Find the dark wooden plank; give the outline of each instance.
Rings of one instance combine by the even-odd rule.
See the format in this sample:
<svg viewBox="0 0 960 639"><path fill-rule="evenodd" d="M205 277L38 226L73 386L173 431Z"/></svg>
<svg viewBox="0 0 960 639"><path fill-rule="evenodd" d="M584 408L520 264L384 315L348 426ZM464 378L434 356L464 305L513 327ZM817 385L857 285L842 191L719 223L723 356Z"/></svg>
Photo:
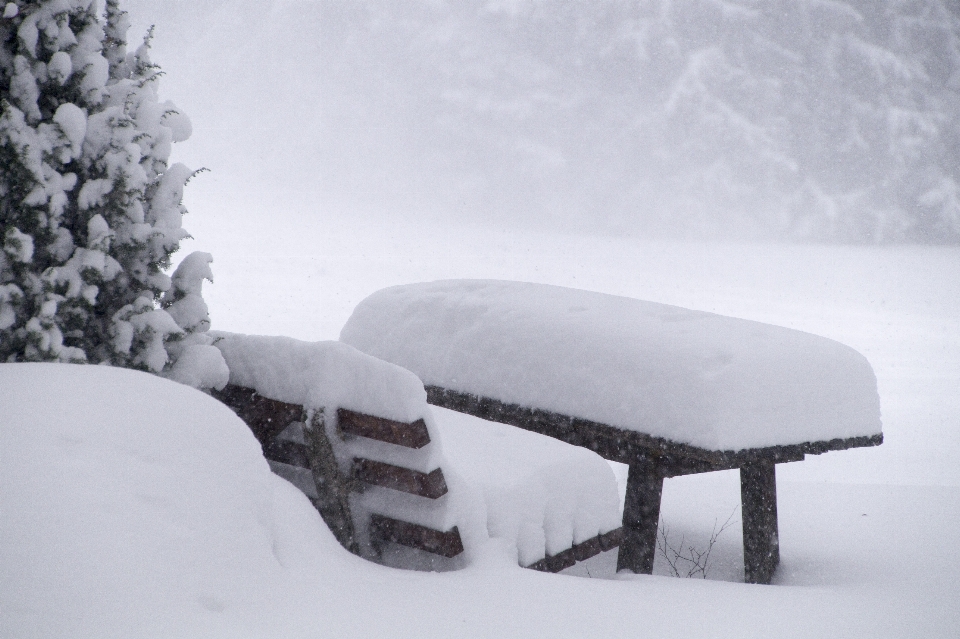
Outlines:
<svg viewBox="0 0 960 639"><path fill-rule="evenodd" d="M769 584L780 559L779 552L778 524L775 467L773 462L762 461L744 465L740 470L741 484L745 583Z"/></svg>
<svg viewBox="0 0 960 639"><path fill-rule="evenodd" d="M618 557L617 570L628 569L637 574L652 574L655 555L658 523L664 477L653 456L643 456L634 461L629 468L626 494L624 506L622 536Z"/></svg>
<svg viewBox="0 0 960 639"><path fill-rule="evenodd" d="M601 544L600 536L599 535L578 544L573 545L568 552L571 552L574 559L578 562L583 561L598 554L603 551Z"/></svg>
<svg viewBox="0 0 960 639"><path fill-rule="evenodd" d="M274 438L263 447L264 455L266 459L302 468L310 469L309 449L307 445L302 444L292 441Z"/></svg>
<svg viewBox="0 0 960 639"><path fill-rule="evenodd" d="M571 548L555 555L549 555L538 561L526 567L526 568L543 572L557 573L576 564L576 559Z"/></svg>
<svg viewBox="0 0 960 639"><path fill-rule="evenodd" d="M251 429L263 448L292 422L305 421L305 412L302 406L278 401L263 396L252 389L235 385L227 385L222 391L211 390L211 395L232 409Z"/></svg>
<svg viewBox="0 0 960 639"><path fill-rule="evenodd" d="M622 527L603 534L598 537L601 545L601 551L605 551L610 550L621 545L623 535L623 531Z"/></svg>
<svg viewBox="0 0 960 639"><path fill-rule="evenodd" d="M432 529L416 524L401 521L374 513L371 517L370 527L371 537L382 542L391 542L410 547L419 549L448 558L459 555L464 550L458 528L454 526L451 530L445 532Z"/></svg>
<svg viewBox="0 0 960 639"><path fill-rule="evenodd" d="M438 498L447 493L448 489L441 469L438 468L429 473L421 472L367 459L358 458L353 460L353 472L356 479L372 484L432 499Z"/></svg>
<svg viewBox="0 0 960 639"><path fill-rule="evenodd" d="M583 561L603 552L617 547L620 543L623 528L616 529L596 536L559 553L544 558L526 567L526 568L545 572L558 572L566 568L573 566L576 562Z"/></svg>
<svg viewBox="0 0 960 639"><path fill-rule="evenodd" d="M398 422L343 409L338 409L337 413L339 428L342 433L359 436L411 448L418 449L427 445L431 441L423 418L411 423Z"/></svg>
<svg viewBox="0 0 960 639"><path fill-rule="evenodd" d="M556 438L571 444L585 447L610 460L630 464L638 457L657 455L663 477L738 468L745 464L760 460L767 460L778 463L802 460L806 454L820 454L828 451L879 445L883 442L882 432L875 435L733 451L710 450L670 441L666 439L547 411L502 402L498 400L433 386L425 386L429 403L489 420L514 426Z"/></svg>

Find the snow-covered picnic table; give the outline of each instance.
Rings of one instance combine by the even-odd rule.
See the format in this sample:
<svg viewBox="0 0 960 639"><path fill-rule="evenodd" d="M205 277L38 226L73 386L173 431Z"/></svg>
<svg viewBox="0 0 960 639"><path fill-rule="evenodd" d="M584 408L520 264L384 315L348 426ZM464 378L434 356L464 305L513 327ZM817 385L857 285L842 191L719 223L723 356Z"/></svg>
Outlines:
<svg viewBox="0 0 960 639"><path fill-rule="evenodd" d="M486 280L455 280L399 286L381 290L360 303L341 332L341 341L414 372L426 385L429 402L490 420L511 424L592 449L605 458L630 465L618 567L651 573L664 477L740 468L746 581L768 583L779 560L776 499L775 464L802 460L805 455L882 443L878 392L873 370L863 355L835 341L790 329L651 302L548 285Z"/></svg>

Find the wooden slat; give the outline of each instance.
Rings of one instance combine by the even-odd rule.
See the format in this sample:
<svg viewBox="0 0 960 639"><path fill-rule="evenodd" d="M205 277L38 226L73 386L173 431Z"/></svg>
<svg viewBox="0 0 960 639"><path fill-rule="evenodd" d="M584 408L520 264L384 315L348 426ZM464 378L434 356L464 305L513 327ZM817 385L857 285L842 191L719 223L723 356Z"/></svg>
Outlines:
<svg viewBox="0 0 960 639"><path fill-rule="evenodd" d="M367 483L408 493L432 499L438 498L447 493L448 489L441 469L438 468L429 473L421 472L367 459L358 458L353 461L354 477Z"/></svg>
<svg viewBox="0 0 960 639"><path fill-rule="evenodd" d="M557 573L575 565L577 561L571 551L572 549L551 556L547 556L531 565L526 568L544 572Z"/></svg>
<svg viewBox="0 0 960 639"><path fill-rule="evenodd" d="M318 496L313 502L320 514L339 542L347 549L356 554L360 554L351 513L349 495L359 488L355 481L341 472L325 430L323 411L317 411L313 416L311 423L304 428L304 435L307 445L309 465L312 472Z"/></svg>
<svg viewBox="0 0 960 639"><path fill-rule="evenodd" d="M229 407L249 426L263 448L292 422L305 420L305 412L302 406L278 401L264 397L252 389L234 385L227 385L222 391L211 390L211 395Z"/></svg>
<svg viewBox="0 0 960 639"><path fill-rule="evenodd" d="M639 457L656 456L661 473L666 477L738 468L748 463L763 460L779 463L802 460L806 454L820 454L828 451L881 445L883 441L882 432L875 435L733 451L709 450L587 420L503 402L492 398L483 397L435 386L425 386L429 403L492 421L511 425L556 438L571 444L588 448L610 460L630 464Z"/></svg>
<svg viewBox="0 0 960 639"><path fill-rule="evenodd" d="M603 552L613 549L620 545L622 536L622 528L618 528L607 533L601 534L554 555L546 557L526 567L530 569L546 572L559 572L564 569L573 566L576 562L583 561Z"/></svg>
<svg viewBox="0 0 960 639"><path fill-rule="evenodd" d="M308 446L291 441L274 438L264 448L264 455L267 459L302 468L310 469L309 452Z"/></svg>
<svg viewBox="0 0 960 639"><path fill-rule="evenodd" d="M451 530L444 532L432 529L416 524L397 520L373 513L370 526L371 536L383 542L391 542L450 558L459 555L464 550L458 528L454 526Z"/></svg>
<svg viewBox="0 0 960 639"><path fill-rule="evenodd" d="M623 532L622 528L618 528L603 534L598 537L602 551L610 550L621 545L622 542Z"/></svg>
<svg viewBox="0 0 960 639"><path fill-rule="evenodd" d="M429 434L423 418L411 423L397 422L340 408L337 412L339 428L342 433L359 436L415 449L422 448L430 442Z"/></svg>

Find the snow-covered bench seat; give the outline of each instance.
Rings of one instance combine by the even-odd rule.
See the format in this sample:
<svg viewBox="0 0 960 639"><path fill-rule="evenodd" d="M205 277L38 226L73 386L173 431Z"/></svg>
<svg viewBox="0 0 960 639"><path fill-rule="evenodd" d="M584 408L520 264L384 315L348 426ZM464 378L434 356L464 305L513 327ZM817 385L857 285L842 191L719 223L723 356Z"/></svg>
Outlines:
<svg viewBox="0 0 960 639"><path fill-rule="evenodd" d="M288 338L215 333L216 343L230 369L230 385L212 394L233 409L255 434L273 471L303 490L344 548L367 558L406 568L447 569L460 566L464 546L457 520L460 508L451 501L437 441L437 433L420 381L408 371L369 356L339 342L308 343Z"/></svg>
<svg viewBox="0 0 960 639"><path fill-rule="evenodd" d="M447 465L477 497L485 514L485 527L489 536L515 546L519 566L542 571L598 577L612 577L616 570L616 555L621 533L618 488L616 479L608 463L591 451L534 433L441 408L434 408L434 415Z"/></svg>
<svg viewBox="0 0 960 639"><path fill-rule="evenodd" d="M461 280L406 285L380 290L360 303L341 332L340 341L414 372L425 383L430 403L545 434L598 452L603 458L630 464L618 566L640 573L652 572L663 478L724 469L740 468L745 570L747 582L768 583L779 561L775 464L802 460L805 455L882 443L878 394L873 370L863 356L840 343L799 331L651 302L553 286L503 281Z"/></svg>

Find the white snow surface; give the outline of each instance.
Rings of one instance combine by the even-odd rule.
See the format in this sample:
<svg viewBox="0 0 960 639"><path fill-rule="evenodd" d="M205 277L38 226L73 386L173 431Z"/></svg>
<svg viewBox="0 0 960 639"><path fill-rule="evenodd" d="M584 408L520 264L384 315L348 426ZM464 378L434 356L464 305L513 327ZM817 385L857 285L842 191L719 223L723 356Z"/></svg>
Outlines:
<svg viewBox="0 0 960 639"><path fill-rule="evenodd" d="M527 567L548 555L553 555L621 526L617 481L609 465L595 453L548 437L441 408L434 407L446 459L467 484L482 494L487 515L487 531L491 537L515 543L520 564Z"/></svg>
<svg viewBox="0 0 960 639"><path fill-rule="evenodd" d="M199 391L144 373L117 368L55 364L0 364L0 636L13 639L205 637L253 638L370 637L614 637L828 637L845 638L955 637L960 618L957 581L950 568L960 562L955 522L960 515L960 489L945 487L870 486L781 482L778 487L782 562L773 586L642 576L621 576L617 580L581 579L520 569L508 544L488 540L465 570L432 574L390 569L357 558L340 548L304 495L270 472L250 431L229 409ZM722 473L666 481L664 515L690 540L698 522L694 509L739 498L736 484L713 486L709 481ZM715 551L719 562L739 562L737 529Z"/></svg>
<svg viewBox="0 0 960 639"><path fill-rule="evenodd" d="M265 397L310 408L341 408L402 422L411 422L429 416L423 384L414 374L398 366L365 354L346 344L330 341L312 343L285 337L245 335L214 331L210 331L230 370L230 383L254 389Z"/></svg>
<svg viewBox="0 0 960 639"><path fill-rule="evenodd" d="M194 343L186 346L178 355L177 359L166 376L171 380L200 389L214 388L219 390L225 387L229 379L229 371L219 350L212 345L201 343Z"/></svg>
<svg viewBox="0 0 960 639"><path fill-rule="evenodd" d="M217 627L216 610L246 618L252 600L276 597L256 584L281 584L302 547L301 536L318 533L318 525L288 484L272 475L250 430L225 406L193 389L144 373L104 366L40 364L4 364L0 366L2 507L0 557L0 636L9 637L201 636Z"/></svg>
<svg viewBox="0 0 960 639"><path fill-rule="evenodd" d="M341 340L365 352L414 371L424 383L586 419L708 449L733 450L879 434L880 416L876 379L868 361L853 349L831 340L795 330L662 304L544 284L487 280L452 280L397 286L378 291L359 304L341 332Z"/></svg>

